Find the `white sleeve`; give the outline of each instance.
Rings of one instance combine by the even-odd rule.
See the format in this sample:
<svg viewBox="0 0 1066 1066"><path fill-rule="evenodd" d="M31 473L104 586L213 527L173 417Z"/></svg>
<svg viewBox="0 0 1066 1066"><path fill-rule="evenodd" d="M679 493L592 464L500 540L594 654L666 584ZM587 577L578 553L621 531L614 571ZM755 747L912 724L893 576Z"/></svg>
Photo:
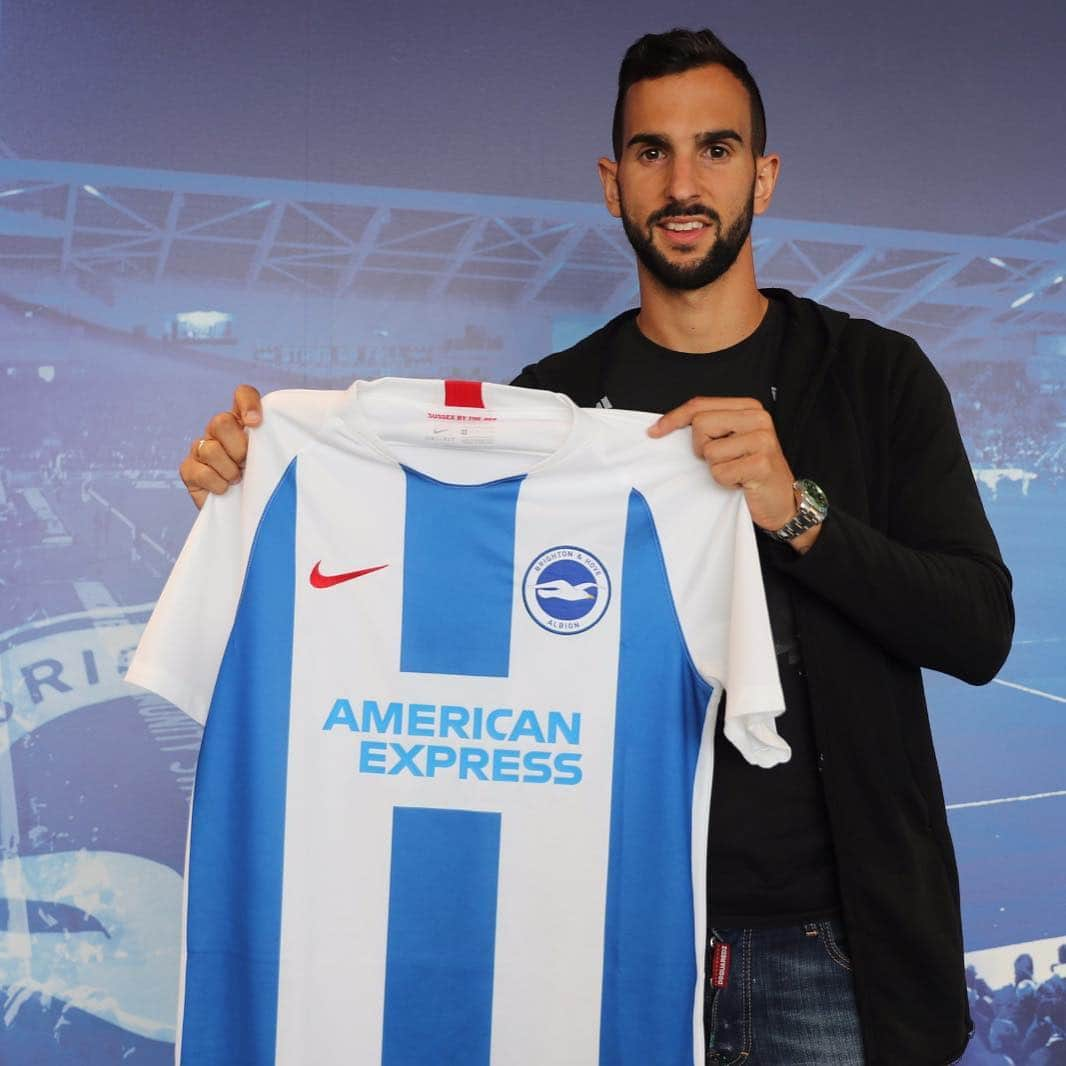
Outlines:
<svg viewBox="0 0 1066 1066"><path fill-rule="evenodd" d="M221 662L235 618L254 536L269 499L293 457L323 431L346 393L321 390L288 390L263 397L264 422L249 436L249 449L242 482L221 496L209 496L188 537L145 630L125 680L156 693L203 724L207 718Z"/></svg>
<svg viewBox="0 0 1066 1066"><path fill-rule="evenodd" d="M784 707L753 525L742 491L723 488L713 481L704 463L693 455L688 439L681 433L648 442L647 450L634 465L638 487L650 506L663 553L664 562L682 632L694 665L704 679L727 692L724 734L752 764L767 768L788 760L792 750L778 733L775 720Z"/></svg>
<svg viewBox="0 0 1066 1066"><path fill-rule="evenodd" d="M204 725L206 721L219 668L236 612L246 561L242 552L241 521L242 486L231 488L223 497L210 496L196 520L150 618L126 676L127 681L158 694Z"/></svg>

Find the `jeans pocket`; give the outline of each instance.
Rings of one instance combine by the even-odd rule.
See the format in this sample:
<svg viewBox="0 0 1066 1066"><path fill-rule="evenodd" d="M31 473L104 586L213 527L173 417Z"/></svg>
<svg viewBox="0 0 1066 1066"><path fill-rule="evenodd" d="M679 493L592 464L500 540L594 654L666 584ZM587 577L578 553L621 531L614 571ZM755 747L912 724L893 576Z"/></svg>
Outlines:
<svg viewBox="0 0 1066 1066"><path fill-rule="evenodd" d="M853 971L853 964L848 950L846 930L839 919L817 923L819 936L825 951L830 960L849 972Z"/></svg>
<svg viewBox="0 0 1066 1066"><path fill-rule="evenodd" d="M751 1054L752 1036L751 930L745 930L735 937L725 934L733 952L727 986L713 989L708 978L706 992L707 996L705 1014L707 1055L706 1060L707 1066L735 1066L744 1062Z"/></svg>

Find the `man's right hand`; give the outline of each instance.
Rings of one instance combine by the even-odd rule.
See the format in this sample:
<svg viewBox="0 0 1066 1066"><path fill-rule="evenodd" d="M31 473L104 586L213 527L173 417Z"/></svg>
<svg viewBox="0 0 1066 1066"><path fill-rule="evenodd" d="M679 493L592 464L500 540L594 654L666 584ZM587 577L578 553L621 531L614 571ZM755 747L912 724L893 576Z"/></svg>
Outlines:
<svg viewBox="0 0 1066 1066"><path fill-rule="evenodd" d="M213 416L208 423L203 437L193 441L188 454L179 467L179 474L197 508L201 508L209 493L222 494L232 485L240 480L247 452L247 439L245 428L258 426L263 419L259 391L250 385L240 385L235 389L232 409Z"/></svg>

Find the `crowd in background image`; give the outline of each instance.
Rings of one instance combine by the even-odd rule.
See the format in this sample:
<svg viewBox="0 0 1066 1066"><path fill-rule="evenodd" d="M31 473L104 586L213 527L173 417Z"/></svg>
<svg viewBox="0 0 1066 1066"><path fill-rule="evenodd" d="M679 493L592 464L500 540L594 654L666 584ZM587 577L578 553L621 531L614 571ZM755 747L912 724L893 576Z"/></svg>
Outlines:
<svg viewBox="0 0 1066 1066"><path fill-rule="evenodd" d="M966 1066L1062 1066L1066 1063L1066 942L1058 947L1058 962L1052 966L1050 975L1038 979L1031 954L1022 953L1014 961L1014 981L994 991L977 973L975 967L969 966L966 973L970 1009L975 1025L975 1036L965 1060Z"/></svg>
<svg viewBox="0 0 1066 1066"><path fill-rule="evenodd" d="M174 472L190 432L203 416L205 397L230 388L219 372L187 374L162 368L149 380L141 373L120 386L113 375L98 375L84 364L75 370L60 365L53 381L40 380L28 366L2 384L17 402L9 403L0 424L0 460L12 468L43 473L65 467L70 471L122 470ZM1030 382L1020 361L997 363L964 363L945 372L969 455L975 466L1016 467L1035 473L1041 480L1057 482L1066 477L1066 390L1052 391ZM470 367L435 367L431 372L442 377L471 376ZM390 367L382 372L430 373L426 367ZM258 381L265 392L286 382ZM335 382L323 382L323 387L339 387Z"/></svg>
<svg viewBox="0 0 1066 1066"><path fill-rule="evenodd" d="M0 422L0 462L13 471L34 472L44 484L69 475L102 470L142 470L173 471L176 465L174 451L178 438L175 422L186 406L174 385L158 397L140 389L118 394L112 383L94 383L90 375L72 380L47 382L31 379L18 381L18 399Z"/></svg>
<svg viewBox="0 0 1066 1066"><path fill-rule="evenodd" d="M149 480L176 482L176 468L204 414L206 396L225 396L236 378L231 369L183 364L138 349L136 340L126 338L130 372L117 371L108 338L87 335L76 338L80 358L73 362L58 353L74 341L69 324L54 322L39 314L28 320L0 307L0 333L13 324L18 331L7 339L55 343L47 375L28 363L0 368L0 385L9 399L0 423L0 464L6 492L0 497L0 526L8 543L26 546L40 541L34 531L38 519L20 497L20 490L31 487L66 495L68 505L88 502L84 489L91 482L172 554L177 551L187 525L170 514L156 516L163 498L139 501L132 484ZM1019 475L983 478L993 497L1029 493L1030 484L1057 486L1066 476L1066 390L1033 380L1023 360L972 361L945 366L944 376L950 388L971 461L978 470ZM470 367L428 368L421 362L413 367L366 368L362 371L451 376L470 375ZM290 378L251 367L260 373L255 382L263 391L292 385ZM127 530L109 528L101 515L98 539L130 540ZM115 482L129 482L128 491Z"/></svg>
<svg viewBox="0 0 1066 1066"><path fill-rule="evenodd" d="M396 375L497 379L506 363L503 338L477 323L468 323L463 333L436 346L402 344L384 336L339 352L352 366L335 366L336 376L314 377L311 366L330 367L333 349L259 348L259 359L246 365L191 346L167 344L81 321L41 308L0 300L0 387L9 399L0 423L0 465L48 477L96 471L153 471L170 478L206 410L218 409L242 375L264 392L281 387L344 387L350 379ZM1042 483L1060 483L1066 476L1066 382L1038 380L1027 360L1018 358L945 363L943 369L970 458L975 467L1016 468L1035 474ZM6 365L3 351L13 352L19 362Z"/></svg>
<svg viewBox="0 0 1066 1066"><path fill-rule="evenodd" d="M1008 360L1003 362L970 361L948 368L944 375L951 391L960 426L971 462L978 467L1016 467L1035 473L1042 479L1057 483L1066 477L1066 390L1038 384L1031 379L1022 360Z"/></svg>

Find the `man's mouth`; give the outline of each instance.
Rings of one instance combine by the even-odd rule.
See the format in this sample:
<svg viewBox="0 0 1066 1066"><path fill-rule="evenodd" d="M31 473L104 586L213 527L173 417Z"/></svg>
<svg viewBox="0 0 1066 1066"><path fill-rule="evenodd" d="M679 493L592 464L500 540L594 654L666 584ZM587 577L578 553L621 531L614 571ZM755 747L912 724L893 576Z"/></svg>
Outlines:
<svg viewBox="0 0 1066 1066"><path fill-rule="evenodd" d="M703 229L708 224L700 220L685 221L671 220L665 220L661 225L672 232L686 232Z"/></svg>
<svg viewBox="0 0 1066 1066"><path fill-rule="evenodd" d="M669 246L680 249L693 246L700 240L703 232L712 228L712 222L706 218L699 218L691 217L668 217L657 222L655 226L664 232L666 241Z"/></svg>

